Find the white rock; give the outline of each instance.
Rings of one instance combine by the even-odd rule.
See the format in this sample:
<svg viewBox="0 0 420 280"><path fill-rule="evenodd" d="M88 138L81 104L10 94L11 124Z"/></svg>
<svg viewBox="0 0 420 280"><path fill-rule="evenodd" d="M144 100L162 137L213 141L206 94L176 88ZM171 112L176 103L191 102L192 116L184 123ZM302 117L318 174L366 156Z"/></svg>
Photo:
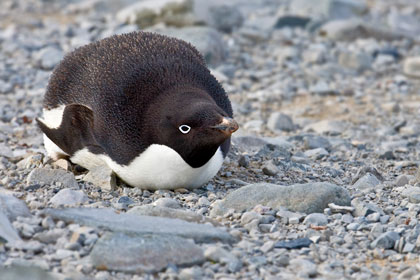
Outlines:
<svg viewBox="0 0 420 280"><path fill-rule="evenodd" d="M53 205L56 206L73 206L87 202L89 200L85 193L84 192L80 190L78 191L70 189L62 189L55 195L51 198L49 202Z"/></svg>

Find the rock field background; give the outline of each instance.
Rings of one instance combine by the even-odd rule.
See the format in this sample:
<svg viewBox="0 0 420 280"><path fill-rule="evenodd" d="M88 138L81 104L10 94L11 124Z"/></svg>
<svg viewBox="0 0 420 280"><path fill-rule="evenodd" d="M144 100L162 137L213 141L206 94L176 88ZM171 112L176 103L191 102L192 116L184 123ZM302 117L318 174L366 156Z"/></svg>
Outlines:
<svg viewBox="0 0 420 280"><path fill-rule="evenodd" d="M420 3L416 0L260 0L209 1L162 0L156 1L106 0L1 0L0 5L0 279L343 279L420 279L420 225L418 220L420 209L419 136L420 130ZM130 188L120 182L106 169L94 170L88 173L64 160L53 163L45 155L40 130L36 127L35 118L41 115L42 99L51 71L66 53L77 47L102 38L137 30L149 30L189 40L204 56L214 74L229 94L240 129L234 136L232 150L222 169L212 181L197 190L151 191Z"/></svg>

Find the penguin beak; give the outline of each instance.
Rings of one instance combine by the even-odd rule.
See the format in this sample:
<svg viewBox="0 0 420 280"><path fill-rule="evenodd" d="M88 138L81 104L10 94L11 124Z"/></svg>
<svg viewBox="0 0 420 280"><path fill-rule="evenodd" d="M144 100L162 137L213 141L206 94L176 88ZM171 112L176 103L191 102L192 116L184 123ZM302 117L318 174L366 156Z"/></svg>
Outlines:
<svg viewBox="0 0 420 280"><path fill-rule="evenodd" d="M211 128L217 129L229 136L233 133L238 130L239 126L237 122L234 119L226 117L223 117L221 122L218 124L214 126L211 126Z"/></svg>

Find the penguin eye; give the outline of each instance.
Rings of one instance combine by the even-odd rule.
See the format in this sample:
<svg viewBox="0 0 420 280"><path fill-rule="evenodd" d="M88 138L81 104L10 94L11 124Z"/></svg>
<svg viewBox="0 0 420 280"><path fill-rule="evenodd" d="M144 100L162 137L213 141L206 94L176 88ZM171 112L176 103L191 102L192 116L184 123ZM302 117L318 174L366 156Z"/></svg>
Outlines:
<svg viewBox="0 0 420 280"><path fill-rule="evenodd" d="M190 126L186 125L183 125L179 126L179 131L180 129L181 133L186 134L190 132L191 128Z"/></svg>

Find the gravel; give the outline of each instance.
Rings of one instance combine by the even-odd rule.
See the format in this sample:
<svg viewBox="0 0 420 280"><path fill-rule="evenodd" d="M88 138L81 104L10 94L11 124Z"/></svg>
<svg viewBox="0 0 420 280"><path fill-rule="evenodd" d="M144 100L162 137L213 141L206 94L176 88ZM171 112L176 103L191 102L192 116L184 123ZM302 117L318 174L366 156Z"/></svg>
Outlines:
<svg viewBox="0 0 420 280"><path fill-rule="evenodd" d="M419 275L420 231L418 216L420 209L419 133L420 129L419 31L420 5L413 0L321 0L272 1L234 0L228 2L168 0L160 1L78 1L0 0L0 182L0 275L9 279L277 279L412 279ZM52 70L64 55L75 48L108 36L145 29L187 39L202 52L213 73L229 94L240 129L233 135L231 150L220 172L210 182L195 190L142 190L129 187L106 168L88 172L64 159L55 163L45 156L41 133L34 120L41 116L42 100ZM139 7L147 3L158 8L138 18Z"/></svg>

